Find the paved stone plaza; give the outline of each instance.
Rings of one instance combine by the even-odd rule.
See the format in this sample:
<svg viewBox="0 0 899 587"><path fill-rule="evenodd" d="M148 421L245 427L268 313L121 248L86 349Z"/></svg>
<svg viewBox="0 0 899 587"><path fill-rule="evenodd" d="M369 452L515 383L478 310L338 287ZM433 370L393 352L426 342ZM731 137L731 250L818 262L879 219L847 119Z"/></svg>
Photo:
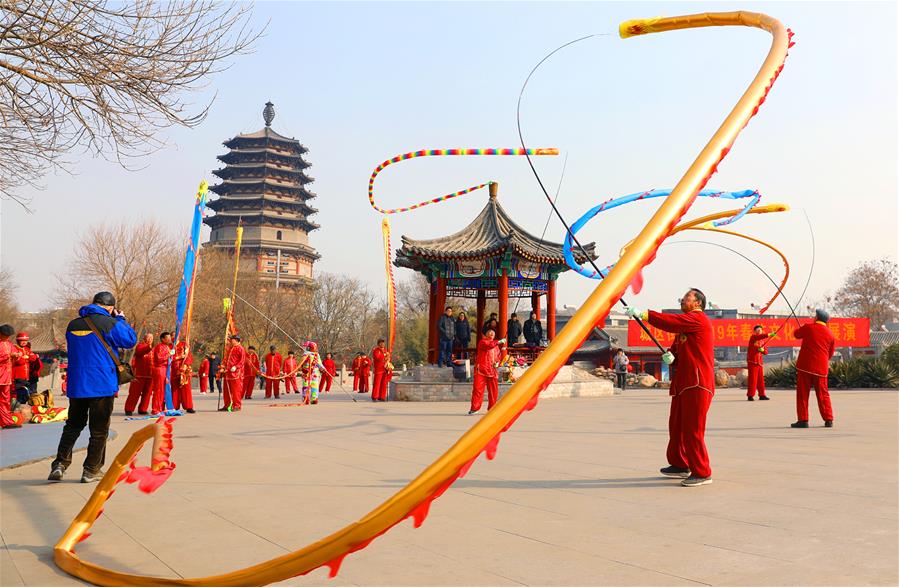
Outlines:
<svg viewBox="0 0 899 587"><path fill-rule="evenodd" d="M809 430L789 429L795 418L793 393L773 390L773 401L748 403L740 390L722 390L711 407L708 434L715 484L689 489L656 474L664 462L668 399L665 391L630 391L614 397L544 400L502 437L495 461L482 459L433 506L426 523L416 531L408 520L344 561L339 577L330 581L322 568L287 585L853 585L899 583L897 571L897 424L899 393L888 391L835 391L836 428L825 430L815 414ZM121 485L78 553L84 560L135 573L173 577L202 577L241 568L299 548L363 516L433 461L473 422L463 403L351 403L343 393L333 392L315 407L270 407L271 401L251 399L240 414L214 414L215 400L200 396L197 414L180 418L175 427L175 474L155 495L144 495L131 486ZM83 453L78 453L64 483L46 484L49 460L2 471L0 585L78 585L53 565L52 546L95 486L78 484ZM124 422L119 404L108 459L143 422ZM16 442L16 430L2 432L0 443Z"/></svg>

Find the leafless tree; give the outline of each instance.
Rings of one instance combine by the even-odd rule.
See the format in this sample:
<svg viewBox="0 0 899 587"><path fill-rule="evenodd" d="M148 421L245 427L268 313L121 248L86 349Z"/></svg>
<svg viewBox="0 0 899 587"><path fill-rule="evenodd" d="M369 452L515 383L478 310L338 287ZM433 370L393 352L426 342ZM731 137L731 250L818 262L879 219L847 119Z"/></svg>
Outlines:
<svg viewBox="0 0 899 587"><path fill-rule="evenodd" d="M90 301L95 292L106 290L112 292L131 323L138 329L154 329L159 324L170 328L174 320L174 305L179 289L184 250L157 222L141 221L134 224L98 225L89 228L76 244L66 275L59 279L55 302L64 307L73 310Z"/></svg>
<svg viewBox="0 0 899 587"><path fill-rule="evenodd" d="M185 100L185 96L203 89L209 75L224 69L230 57L247 52L259 35L247 26L251 7L247 4L189 0L179 2L79 0L0 0L0 144L0 196L11 198L26 206L28 202L14 192L24 184L35 185L50 168L66 168L65 154L78 146L127 166L130 160L160 148L159 130L174 126L195 126L205 118L210 104L195 106Z"/></svg>
<svg viewBox="0 0 899 587"><path fill-rule="evenodd" d="M896 263L886 259L863 262L849 273L840 289L834 295L834 309L847 316L870 318L871 328L876 330L885 323L896 319L899 314L899 270Z"/></svg>
<svg viewBox="0 0 899 587"><path fill-rule="evenodd" d="M11 272L7 268L0 271L0 324L10 323L14 325L19 315L19 310L16 296L18 287Z"/></svg>

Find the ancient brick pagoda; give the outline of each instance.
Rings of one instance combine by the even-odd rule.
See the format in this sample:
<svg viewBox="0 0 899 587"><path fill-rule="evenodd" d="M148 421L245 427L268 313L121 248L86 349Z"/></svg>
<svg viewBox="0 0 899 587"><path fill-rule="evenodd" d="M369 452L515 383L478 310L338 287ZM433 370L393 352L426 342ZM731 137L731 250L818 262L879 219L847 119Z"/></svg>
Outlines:
<svg viewBox="0 0 899 587"><path fill-rule="evenodd" d="M275 115L273 103L267 102L263 111L265 127L256 132L239 135L223 143L230 151L218 158L226 167L212 172L223 181L209 189L220 197L209 202L208 207L217 212L203 221L213 230L206 246L234 251L238 221L244 226L241 253L241 266L252 267L263 277L279 285L302 285L311 283L313 276L313 263L320 257L309 243L309 233L320 226L308 219L318 211L307 203L316 195L306 188L314 180L305 173L310 166L302 157L309 151L299 141L281 135L270 127Z"/></svg>
<svg viewBox="0 0 899 587"><path fill-rule="evenodd" d="M448 297L476 299L477 317L475 332L480 340L487 298L497 299L499 308L499 339L506 336L509 298L531 298L531 309L540 317L540 297L546 295L546 338L551 341L556 335L556 281L559 275L569 269L565 262L562 245L544 240L530 234L514 222L498 202L498 184L492 183L489 189L490 196L487 205L470 224L455 234L439 238L420 240L402 236L402 247L396 251L395 266L412 269L425 275L431 285L429 304L429 363L436 363L438 343L436 323L445 306ZM596 258L594 242L583 247L592 260ZM578 263L586 263L587 257L577 250L574 257Z"/></svg>

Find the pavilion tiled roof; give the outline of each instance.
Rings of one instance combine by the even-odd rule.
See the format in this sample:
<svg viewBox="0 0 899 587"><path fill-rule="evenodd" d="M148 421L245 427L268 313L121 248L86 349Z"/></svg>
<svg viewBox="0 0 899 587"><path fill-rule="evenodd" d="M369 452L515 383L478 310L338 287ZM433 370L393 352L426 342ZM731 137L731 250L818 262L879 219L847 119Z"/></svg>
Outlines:
<svg viewBox="0 0 899 587"><path fill-rule="evenodd" d="M515 223L499 203L494 195L491 195L486 206L469 225L452 235L431 239L415 239L402 235L403 247L397 250L397 266L415 268L419 265L413 259L419 257L435 260L466 259L487 258L504 252L510 249L517 255L531 261L561 265L565 265L562 244L543 240L531 234ZM583 245L591 259L596 259L595 242ZM588 258L575 248L575 258L578 263L584 263Z"/></svg>

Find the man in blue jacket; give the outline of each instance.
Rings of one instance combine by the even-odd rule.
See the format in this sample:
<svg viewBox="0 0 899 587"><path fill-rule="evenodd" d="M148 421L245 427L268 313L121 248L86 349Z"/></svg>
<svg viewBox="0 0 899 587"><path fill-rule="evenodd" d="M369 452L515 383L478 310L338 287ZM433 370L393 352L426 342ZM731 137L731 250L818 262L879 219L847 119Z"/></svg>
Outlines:
<svg viewBox="0 0 899 587"><path fill-rule="evenodd" d="M91 304L80 308L78 317L68 324L66 335L68 357L67 394L69 400L68 419L62 432L57 455L51 466L50 481L61 481L72 460L72 451L75 443L85 426L89 426L90 435L87 452L83 467L82 483L91 483L101 480L108 432L115 396L119 388L116 365L103 343L93 331L90 322L103 338L112 351L118 356L119 349L130 349L136 345L137 335L120 311L115 308L116 300L111 292L100 292L95 295Z"/></svg>

